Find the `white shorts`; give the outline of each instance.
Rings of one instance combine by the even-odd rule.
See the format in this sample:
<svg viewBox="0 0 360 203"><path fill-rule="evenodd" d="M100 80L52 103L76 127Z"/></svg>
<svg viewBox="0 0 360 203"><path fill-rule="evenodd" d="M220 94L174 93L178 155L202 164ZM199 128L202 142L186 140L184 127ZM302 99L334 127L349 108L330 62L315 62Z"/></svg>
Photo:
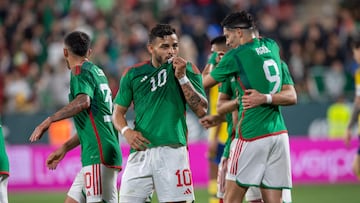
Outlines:
<svg viewBox="0 0 360 203"><path fill-rule="evenodd" d="M225 180L227 168L228 159L224 157L221 157L221 161L220 161L218 169L217 186L217 192L216 196L221 199L224 199L225 191ZM245 198L246 201L251 201L255 200L262 199L261 193L259 188L255 187L248 187L250 188L246 191Z"/></svg>
<svg viewBox="0 0 360 203"><path fill-rule="evenodd" d="M162 146L146 149L148 150L134 152L130 154L121 180L121 184L119 196L120 203L143 203L152 193L155 189L159 202L167 202L190 201L194 201L194 192L192 180L192 176L189 165L188 152L186 146L176 147Z"/></svg>
<svg viewBox="0 0 360 203"><path fill-rule="evenodd" d="M239 139L234 139L231 144L230 151L230 157L228 163L228 169L226 177L227 180L236 181L238 185L247 187L248 185L272 189L291 189L292 185L290 155L289 140L287 132L279 135L266 137L251 141L246 141Z"/></svg>
<svg viewBox="0 0 360 203"><path fill-rule="evenodd" d="M85 202L89 203L94 202L102 202L104 201L108 203L118 203L118 194L117 179L119 171L118 169L110 168L107 167L102 164L92 165L83 167L76 177L72 185L67 194L67 195L75 200L80 203Z"/></svg>
<svg viewBox="0 0 360 203"><path fill-rule="evenodd" d="M224 157L222 157L218 168L217 188L217 197L221 199L225 198L224 197L225 191L225 179L227 168L227 163L228 159ZM257 199L262 199L262 195L259 187L249 187L245 195L245 200L249 202L250 201L259 200ZM283 202L287 203L291 203L291 191L288 189L284 189L282 193Z"/></svg>
<svg viewBox="0 0 360 203"><path fill-rule="evenodd" d="M0 174L0 203L8 203L8 194L7 190L8 184L8 178L9 176L4 174Z"/></svg>

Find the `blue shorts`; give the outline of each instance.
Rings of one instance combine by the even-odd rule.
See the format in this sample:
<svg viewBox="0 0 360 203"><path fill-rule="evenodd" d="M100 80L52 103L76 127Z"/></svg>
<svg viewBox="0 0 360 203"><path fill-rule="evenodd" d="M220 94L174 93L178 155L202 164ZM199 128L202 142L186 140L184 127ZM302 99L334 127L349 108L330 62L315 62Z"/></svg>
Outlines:
<svg viewBox="0 0 360 203"><path fill-rule="evenodd" d="M221 158L223 154L225 146L226 145L222 143L218 143L216 156L213 158L211 158L211 161L217 164L219 164L221 162Z"/></svg>

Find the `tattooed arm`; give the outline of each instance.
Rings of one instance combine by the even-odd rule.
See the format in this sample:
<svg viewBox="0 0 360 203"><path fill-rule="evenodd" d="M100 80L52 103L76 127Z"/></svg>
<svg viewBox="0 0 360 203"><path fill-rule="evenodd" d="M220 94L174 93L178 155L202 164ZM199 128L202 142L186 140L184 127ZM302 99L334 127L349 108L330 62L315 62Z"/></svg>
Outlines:
<svg viewBox="0 0 360 203"><path fill-rule="evenodd" d="M77 114L86 109L90 107L90 98L88 95L84 94L78 94L76 98L67 105L62 108L51 116L45 119L41 124L36 127L29 139L32 142L39 140L49 127L52 122L54 122L68 118L72 117Z"/></svg>
<svg viewBox="0 0 360 203"><path fill-rule="evenodd" d="M186 82L186 83L180 85L184 94L186 100L189 106L196 115L200 118L206 115L207 111L208 105L207 99L200 94L200 93L196 91L192 84L190 82Z"/></svg>
<svg viewBox="0 0 360 203"><path fill-rule="evenodd" d="M190 82L188 78L186 76L186 61L183 59L179 57L175 57L173 60L173 64L175 71L175 76L179 81L180 85L185 97L187 103L194 113L200 118L206 115L207 113L208 103L207 99L198 92Z"/></svg>

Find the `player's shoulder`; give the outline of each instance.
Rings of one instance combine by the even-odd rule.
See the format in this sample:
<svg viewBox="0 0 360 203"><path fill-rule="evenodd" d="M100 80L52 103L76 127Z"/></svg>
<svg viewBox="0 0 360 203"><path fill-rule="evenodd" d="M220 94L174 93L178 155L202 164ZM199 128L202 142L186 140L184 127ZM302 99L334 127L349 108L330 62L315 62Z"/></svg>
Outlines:
<svg viewBox="0 0 360 203"><path fill-rule="evenodd" d="M76 76L87 74L93 70L94 68L98 69L98 67L96 65L89 61L86 61L80 65L75 66L72 70L72 73Z"/></svg>
<svg viewBox="0 0 360 203"><path fill-rule="evenodd" d="M131 66L126 67L122 74L122 76L128 75L127 74L132 72L138 69L140 69L146 67L150 65L150 61L148 60L146 61L140 62Z"/></svg>

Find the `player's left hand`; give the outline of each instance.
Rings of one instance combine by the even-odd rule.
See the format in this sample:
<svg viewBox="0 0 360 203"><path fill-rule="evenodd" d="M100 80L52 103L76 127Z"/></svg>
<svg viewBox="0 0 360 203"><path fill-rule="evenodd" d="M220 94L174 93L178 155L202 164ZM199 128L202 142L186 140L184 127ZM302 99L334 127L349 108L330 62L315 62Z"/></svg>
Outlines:
<svg viewBox="0 0 360 203"><path fill-rule="evenodd" d="M243 108L246 110L247 109L253 108L265 103L266 103L266 97L265 95L258 92L257 90L253 89L247 89L241 99L242 99Z"/></svg>
<svg viewBox="0 0 360 203"><path fill-rule="evenodd" d="M34 142L38 140L42 137L44 133L49 127L51 123L51 119L48 117L48 118L44 120L41 124L37 126L31 135L30 138L29 137L30 142Z"/></svg>
<svg viewBox="0 0 360 203"><path fill-rule="evenodd" d="M174 57L173 60L173 67L175 70L175 76L178 80L179 79L185 76L186 72L186 65L187 61L184 59L180 57Z"/></svg>
<svg viewBox="0 0 360 203"><path fill-rule="evenodd" d="M46 165L50 170L54 170L58 167L57 166L64 157L65 157L66 151L61 148L51 153L48 157L46 161Z"/></svg>
<svg viewBox="0 0 360 203"><path fill-rule="evenodd" d="M220 124L220 123L224 121L224 118L218 115L207 115L205 116L200 119L199 118L199 122L204 128L208 129L208 128L216 126Z"/></svg>

